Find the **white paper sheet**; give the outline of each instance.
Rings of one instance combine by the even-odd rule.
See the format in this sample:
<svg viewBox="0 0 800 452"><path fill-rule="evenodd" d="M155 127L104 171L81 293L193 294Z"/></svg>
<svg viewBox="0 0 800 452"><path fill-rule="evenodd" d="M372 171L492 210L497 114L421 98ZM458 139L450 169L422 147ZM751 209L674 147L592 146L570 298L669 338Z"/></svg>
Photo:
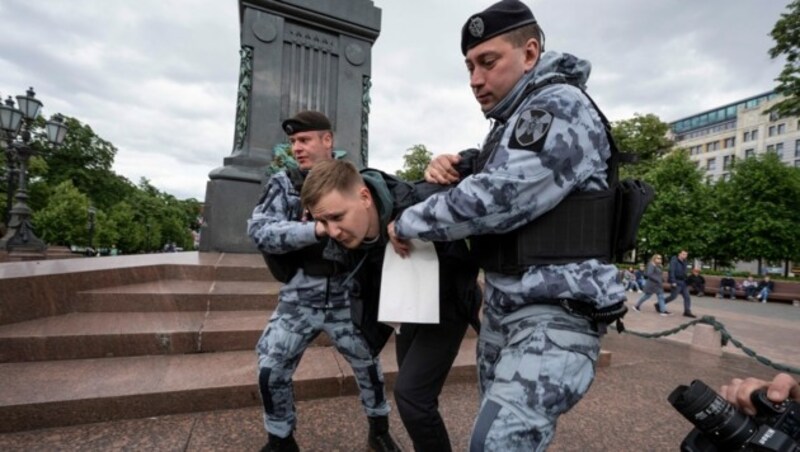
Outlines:
<svg viewBox="0 0 800 452"><path fill-rule="evenodd" d="M412 239L412 249L409 257L403 259L392 248L391 243L387 244L383 266L378 317L379 321L392 324L405 322L435 324L439 323L439 263L433 243Z"/></svg>

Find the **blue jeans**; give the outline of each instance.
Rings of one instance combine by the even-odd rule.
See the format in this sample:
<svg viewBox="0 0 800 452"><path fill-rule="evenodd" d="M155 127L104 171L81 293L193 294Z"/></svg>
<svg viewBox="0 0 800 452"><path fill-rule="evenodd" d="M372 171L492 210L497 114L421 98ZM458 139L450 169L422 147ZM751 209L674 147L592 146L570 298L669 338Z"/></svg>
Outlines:
<svg viewBox="0 0 800 452"><path fill-rule="evenodd" d="M758 298L762 303L766 303L769 295L770 291L766 286L759 291Z"/></svg>
<svg viewBox="0 0 800 452"><path fill-rule="evenodd" d="M691 300L690 296L688 292L688 286L684 280L678 280L672 288L671 293L669 297L665 299L665 303L667 304L675 299L679 294L682 295L684 303L684 314L691 313Z"/></svg>
<svg viewBox="0 0 800 452"><path fill-rule="evenodd" d="M655 293L657 297L657 306L659 312L665 312L666 310L664 293L662 289L661 291ZM644 293L637 302L635 306L638 310L643 303L649 299L654 293L648 293Z"/></svg>

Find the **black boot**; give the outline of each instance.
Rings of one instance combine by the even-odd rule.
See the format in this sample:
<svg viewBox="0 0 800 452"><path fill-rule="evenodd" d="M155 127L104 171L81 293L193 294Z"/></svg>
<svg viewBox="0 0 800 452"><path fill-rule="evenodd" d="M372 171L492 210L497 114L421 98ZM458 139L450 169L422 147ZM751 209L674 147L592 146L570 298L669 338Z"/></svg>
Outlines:
<svg viewBox="0 0 800 452"><path fill-rule="evenodd" d="M378 417L368 417L369 425L368 445L371 450L377 452L401 452L401 449L396 444L389 431L388 416L380 416Z"/></svg>
<svg viewBox="0 0 800 452"><path fill-rule="evenodd" d="M299 452L298 446L292 434L285 438L282 438L270 433L268 435L268 442L261 450L261 452Z"/></svg>

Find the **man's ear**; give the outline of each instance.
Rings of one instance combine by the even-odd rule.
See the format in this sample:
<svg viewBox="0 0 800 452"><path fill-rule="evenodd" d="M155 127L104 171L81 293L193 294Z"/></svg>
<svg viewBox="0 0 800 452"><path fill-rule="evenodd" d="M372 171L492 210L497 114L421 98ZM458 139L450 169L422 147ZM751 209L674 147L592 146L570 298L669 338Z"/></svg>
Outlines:
<svg viewBox="0 0 800 452"><path fill-rule="evenodd" d="M332 132L328 131L324 131L323 134L322 138L323 144L327 147L332 149L333 147L333 136Z"/></svg>
<svg viewBox="0 0 800 452"><path fill-rule="evenodd" d="M526 43L524 49L524 64L525 72L529 72L535 66L538 61L540 54L540 43L534 38L530 38Z"/></svg>
<svg viewBox="0 0 800 452"><path fill-rule="evenodd" d="M359 200L360 200L365 208L369 208L373 203L372 195L369 189L364 184L358 188L357 194L358 193Z"/></svg>

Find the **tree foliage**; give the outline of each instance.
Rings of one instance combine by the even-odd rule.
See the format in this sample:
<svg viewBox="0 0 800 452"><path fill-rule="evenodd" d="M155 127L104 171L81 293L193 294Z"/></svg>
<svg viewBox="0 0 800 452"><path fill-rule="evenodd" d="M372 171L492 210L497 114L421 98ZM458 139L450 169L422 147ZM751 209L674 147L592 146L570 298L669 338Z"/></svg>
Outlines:
<svg viewBox="0 0 800 452"><path fill-rule="evenodd" d="M672 255L685 248L695 256L705 256L708 252L707 246L709 235L707 226L710 222L710 189L703 181L704 177L702 173L683 150L678 150L655 162L650 170L644 175L644 179L655 187L656 196L646 212L639 230L640 252L648 256L654 253Z"/></svg>
<svg viewBox="0 0 800 452"><path fill-rule="evenodd" d="M775 153L768 153L736 163L733 167L730 180L717 185L717 192L720 208L718 220L727 230L722 238L728 245L734 258L745 260L765 259L770 260L799 259L800 255L800 236L797 232L797 226L800 222L800 212L797 208L797 201L800 197L800 170L784 165Z"/></svg>
<svg viewBox="0 0 800 452"><path fill-rule="evenodd" d="M93 241L92 246L109 249L113 244L124 253L131 253L161 249L167 241L185 249L193 249L192 231L199 229L198 220L202 205L195 199L181 200L159 190L143 177L138 186L113 171L112 166L117 150L115 146L97 135L90 127L74 118L65 118L67 133L64 144L55 149L49 147L43 134L44 119L38 117L31 144L38 154L30 160L28 175L29 204L35 212L33 219L37 235L50 244L89 246L88 213L90 206L96 209ZM0 188L7 189L5 173L0 179ZM0 160L5 170L5 155ZM4 208L4 198L0 202L0 206Z"/></svg>
<svg viewBox="0 0 800 452"><path fill-rule="evenodd" d="M784 67L776 80L778 84L774 91L783 95L787 98L773 106L766 113L776 113L783 117L794 116L800 116L800 0L794 0L787 7L788 11L782 14L770 33L776 44L769 51L770 57L774 59L780 56L786 56L786 62Z"/></svg>
<svg viewBox="0 0 800 452"><path fill-rule="evenodd" d="M432 152L428 151L425 145L418 144L408 148L404 158L404 162L403 169L396 172L397 176L407 181L417 181L423 179L425 169L431 160Z"/></svg>
<svg viewBox="0 0 800 452"><path fill-rule="evenodd" d="M630 119L617 121L612 124L612 134L620 152L635 154L639 161L634 165L626 165L621 168L621 176L638 178L650 170L656 160L669 152L675 144L666 136L670 125L662 121L659 117L653 114L642 115L637 113Z"/></svg>
<svg viewBox="0 0 800 452"><path fill-rule="evenodd" d="M44 208L34 212L33 219L37 235L47 243L62 246L77 245L88 245L88 226L89 217L88 210L90 203L89 198L78 190L70 181L65 181L54 188L53 192Z"/></svg>

